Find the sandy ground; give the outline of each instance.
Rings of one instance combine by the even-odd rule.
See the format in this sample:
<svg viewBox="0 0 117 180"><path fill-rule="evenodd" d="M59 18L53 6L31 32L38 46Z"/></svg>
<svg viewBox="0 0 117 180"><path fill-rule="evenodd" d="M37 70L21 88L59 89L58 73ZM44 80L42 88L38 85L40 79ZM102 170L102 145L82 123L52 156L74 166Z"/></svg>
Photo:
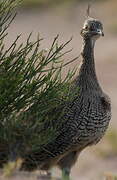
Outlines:
<svg viewBox="0 0 117 180"><path fill-rule="evenodd" d="M33 37L34 39L38 31L44 39L42 47L48 48L53 39L56 34L60 34L60 42L63 42L67 40L73 35L73 39L71 43L68 47L70 49L72 46L73 50L66 58L67 59L73 58L79 54L81 47L82 41L79 33L85 18L85 10L87 5L85 3L81 5L69 6L65 9L59 7L51 9L43 10L26 10L28 11L20 10L20 11L16 19L10 28L9 33L9 37L7 40L7 46L15 39L16 35L22 33L21 41L26 39L28 33L33 32ZM93 4L92 13L94 17L101 19L104 24L104 30L105 36L98 41L95 48L96 66L98 78L104 90L108 93L111 98L112 104L112 120L110 126L115 128L117 124L116 120L117 114L117 80L116 81L117 75L117 32L113 33L112 29L114 29L114 19L115 15L117 16L116 12L116 8L112 11L111 7L108 1L104 1L104 3ZM83 151L77 164L75 166L72 171L72 180L104 180L104 173L108 172L112 172L117 173L117 157L105 160L100 157L95 155L92 150L87 150ZM71 65L69 66L79 65L80 59ZM52 174L59 174L58 170L54 170ZM117 7L117 4L114 5ZM104 141L101 142L104 143Z"/></svg>

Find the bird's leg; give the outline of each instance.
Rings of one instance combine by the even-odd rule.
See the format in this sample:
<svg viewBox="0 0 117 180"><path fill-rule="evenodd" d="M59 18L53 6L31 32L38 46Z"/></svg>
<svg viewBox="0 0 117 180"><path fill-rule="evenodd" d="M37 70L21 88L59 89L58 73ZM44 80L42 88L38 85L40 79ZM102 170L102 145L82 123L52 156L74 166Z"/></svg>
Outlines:
<svg viewBox="0 0 117 180"><path fill-rule="evenodd" d="M70 168L63 168L62 171L62 180L70 180Z"/></svg>
<svg viewBox="0 0 117 180"><path fill-rule="evenodd" d="M62 180L70 180L70 174L72 166L74 165L77 160L78 156L81 151L81 150L77 151L74 151L70 152L63 157L58 163L58 165L57 163L58 167L62 170Z"/></svg>

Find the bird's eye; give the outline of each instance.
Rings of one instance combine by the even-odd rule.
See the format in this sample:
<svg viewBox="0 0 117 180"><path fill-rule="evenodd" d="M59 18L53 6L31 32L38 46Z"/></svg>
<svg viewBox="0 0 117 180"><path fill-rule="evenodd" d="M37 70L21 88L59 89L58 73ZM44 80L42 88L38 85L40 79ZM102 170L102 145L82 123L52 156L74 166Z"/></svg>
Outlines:
<svg viewBox="0 0 117 180"><path fill-rule="evenodd" d="M85 30L88 30L88 25L86 25L85 28Z"/></svg>
<svg viewBox="0 0 117 180"><path fill-rule="evenodd" d="M98 23L99 27L103 26L101 24L101 23Z"/></svg>

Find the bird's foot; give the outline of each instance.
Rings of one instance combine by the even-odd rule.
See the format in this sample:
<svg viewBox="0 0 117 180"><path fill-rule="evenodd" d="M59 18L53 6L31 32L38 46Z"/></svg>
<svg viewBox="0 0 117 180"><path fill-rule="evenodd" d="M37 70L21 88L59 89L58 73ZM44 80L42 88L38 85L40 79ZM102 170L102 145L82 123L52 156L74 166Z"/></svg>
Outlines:
<svg viewBox="0 0 117 180"><path fill-rule="evenodd" d="M63 168L62 171L62 180L70 180L70 169L68 168Z"/></svg>

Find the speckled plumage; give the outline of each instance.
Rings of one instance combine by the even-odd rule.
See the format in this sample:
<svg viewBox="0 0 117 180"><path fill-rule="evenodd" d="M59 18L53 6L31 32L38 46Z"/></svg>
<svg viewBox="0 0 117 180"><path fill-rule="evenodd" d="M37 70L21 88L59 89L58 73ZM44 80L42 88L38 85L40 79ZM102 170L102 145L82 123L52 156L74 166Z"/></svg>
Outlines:
<svg viewBox="0 0 117 180"><path fill-rule="evenodd" d="M64 114L62 117L63 123L65 119L65 121L62 125L59 130L59 134L56 138L55 141L47 145L40 153L41 154L36 153L32 155L33 159L35 158L35 165L33 160L32 166L37 167L41 169L47 170L54 165L58 165L61 169L65 169L65 172L69 174L71 168L74 164L79 154L85 147L98 143L105 133L110 121L111 115L111 111L110 100L108 96L103 92L98 82L95 70L94 55L94 42L100 35L98 30L97 32L97 28L100 28L100 32L102 29L102 24L98 21L91 18L86 21L84 25L83 29L81 33L83 37L82 63L79 73L78 77L74 80L74 88L78 88L77 94L73 100L66 105ZM27 159L24 163L24 168L28 162ZM93 30L90 28L94 28ZM74 89L71 90L74 91Z"/></svg>

